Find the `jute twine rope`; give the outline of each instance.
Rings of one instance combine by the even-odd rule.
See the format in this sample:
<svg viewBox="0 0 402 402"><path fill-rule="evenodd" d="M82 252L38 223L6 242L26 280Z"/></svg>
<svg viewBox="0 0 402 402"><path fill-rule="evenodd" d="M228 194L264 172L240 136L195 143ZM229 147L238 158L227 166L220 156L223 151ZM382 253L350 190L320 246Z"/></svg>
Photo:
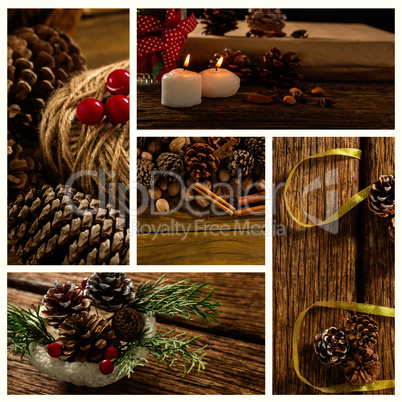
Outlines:
<svg viewBox="0 0 402 402"><path fill-rule="evenodd" d="M83 99L92 97L101 101L110 95L105 87L106 79L109 73L116 69L129 69L129 60L96 69L87 71L73 78L61 88L56 91L50 99L44 111L40 126L40 141L45 163L49 169L49 173L54 174L59 182L65 184L75 174L74 186L83 192L92 194L95 198L99 198L99 191L105 193L113 203L118 200L111 197L124 197L127 206L129 182L129 123L121 124L111 124L105 116L98 125L88 126L81 124L76 117L76 110L78 105Z"/></svg>

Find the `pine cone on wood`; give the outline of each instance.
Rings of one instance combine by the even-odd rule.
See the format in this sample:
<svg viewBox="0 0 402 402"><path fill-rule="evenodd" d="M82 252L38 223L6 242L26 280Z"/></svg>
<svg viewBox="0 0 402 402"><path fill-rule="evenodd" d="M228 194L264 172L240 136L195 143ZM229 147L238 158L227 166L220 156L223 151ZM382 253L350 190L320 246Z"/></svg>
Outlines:
<svg viewBox="0 0 402 402"><path fill-rule="evenodd" d="M347 318L346 317L343 330L346 336L349 341L350 345L353 349L360 349L373 348L377 342L379 334L379 330L378 325L374 320L369 317L365 315L354 315Z"/></svg>
<svg viewBox="0 0 402 402"><path fill-rule="evenodd" d="M89 299L85 297L83 289L76 286L70 282L64 284L60 281L55 281L55 287L49 289L43 299L43 303L46 309L41 312L41 316L46 319L48 324L57 328L65 319L73 314L79 313L82 311L89 311L90 303Z"/></svg>
<svg viewBox="0 0 402 402"><path fill-rule="evenodd" d="M290 51L283 54L276 48L274 46L263 58L263 64L259 71L260 77L266 82L274 86L288 88L300 86L300 80L302 80L303 76L295 71L300 65L300 57L293 57L296 52Z"/></svg>
<svg viewBox="0 0 402 402"><path fill-rule="evenodd" d="M102 310L111 312L112 311L116 311L128 305L134 301L135 297L134 286L131 279L127 278L125 273L95 273L88 279L85 290L85 294L91 301L94 306Z"/></svg>
<svg viewBox="0 0 402 402"><path fill-rule="evenodd" d="M377 215L381 217L386 217L395 213L395 178L391 175L381 175L377 181L373 183L373 184L368 197L368 205L370 210Z"/></svg>
<svg viewBox="0 0 402 402"><path fill-rule="evenodd" d="M104 206L90 195L81 193L69 187L60 184L56 188L46 185L41 190L31 189L25 197L21 195L8 206L8 213L9 239L12 244L11 252L18 256L21 264L67 264L71 265L84 264L88 265L105 264L117 265L129 263L129 231L127 219L123 213L116 209L110 204Z"/></svg>
<svg viewBox="0 0 402 402"><path fill-rule="evenodd" d="M349 343L345 336L344 332L334 327L330 327L332 328L327 329L321 333L316 335L313 343L313 347L316 354L322 363L327 364L338 364L342 362L347 356L349 349Z"/></svg>
<svg viewBox="0 0 402 402"><path fill-rule="evenodd" d="M144 325L144 321L142 317L141 313L134 309L129 307L123 307L114 314L112 320L112 325L115 331L117 337L122 341L129 342L134 340L140 332Z"/></svg>
<svg viewBox="0 0 402 402"><path fill-rule="evenodd" d="M215 53L214 58L210 61L209 68L214 67L221 57L224 57L220 68L223 68L233 72L234 74L238 75L241 81L246 81L251 75L252 71L250 67L250 61L247 55L242 55L240 50L233 52L231 49L225 48L225 56L219 53Z"/></svg>
<svg viewBox="0 0 402 402"><path fill-rule="evenodd" d="M253 33L258 32L263 32L263 36L284 36L287 35L283 33L283 28L285 27L287 18L285 14L282 13L280 9L250 9L249 13L246 17L246 22L250 29Z"/></svg>
<svg viewBox="0 0 402 402"><path fill-rule="evenodd" d="M238 25L238 19L235 12L229 9L218 9L205 9L202 15L201 23L205 24L205 30L201 33L208 35L212 35L223 36L227 32L237 29Z"/></svg>
<svg viewBox="0 0 402 402"><path fill-rule="evenodd" d="M193 179L197 180L209 178L212 174L216 172L220 163L220 159L212 154L216 151L210 145L203 143L196 143L186 149L184 160L185 164L187 170L190 174Z"/></svg>
<svg viewBox="0 0 402 402"><path fill-rule="evenodd" d="M346 359L343 366L346 379L354 385L358 386L362 386L373 383L378 377L380 372L381 365L378 359L378 355L374 353L371 349L357 349L350 354Z"/></svg>
<svg viewBox="0 0 402 402"><path fill-rule="evenodd" d="M56 28L43 25L38 25L34 27L26 27L15 30L13 34L8 36L8 119L9 129L15 138L26 137L36 138L38 134L37 128L40 116L46 102L55 89L67 81L72 74L86 69L86 62L78 47L70 36Z"/></svg>
<svg viewBox="0 0 402 402"><path fill-rule="evenodd" d="M58 358L64 361L70 361L82 362L86 361L93 362L100 362L103 358L103 354L105 349L111 346L115 346L119 344L112 326L107 320L97 315L91 315L87 312L80 312L82 313L72 315L62 322L59 328L60 337L55 341L62 346L63 354Z"/></svg>
<svg viewBox="0 0 402 402"><path fill-rule="evenodd" d="M157 170L161 171L161 173L158 173L158 179L162 177L171 182L176 181L178 177L183 177L185 173L185 167L183 158L179 155L175 153L169 152L164 152L159 155L156 161Z"/></svg>
<svg viewBox="0 0 402 402"><path fill-rule="evenodd" d="M245 150L240 149L234 151L229 158L227 168L230 175L233 176L239 175L242 176L247 176L252 174L254 170L254 165L255 161L253 155L249 152Z"/></svg>

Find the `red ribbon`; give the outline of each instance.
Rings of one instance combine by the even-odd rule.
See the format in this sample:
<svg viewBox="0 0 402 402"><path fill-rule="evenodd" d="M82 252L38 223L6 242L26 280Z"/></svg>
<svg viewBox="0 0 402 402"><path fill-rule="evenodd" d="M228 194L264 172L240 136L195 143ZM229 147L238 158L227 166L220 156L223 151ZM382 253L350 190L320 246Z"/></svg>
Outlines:
<svg viewBox="0 0 402 402"><path fill-rule="evenodd" d="M180 54L180 51L187 41L187 35L194 30L198 23L193 13L192 15L181 21L181 14L180 9L176 14L175 9L167 9L165 21L162 21L155 16L145 15L139 15L137 19L137 36L152 32L162 31L160 35L150 36L143 38L137 39L137 50L140 57L144 58L159 51L163 51L162 56L164 67L163 72L171 71L175 66L176 61Z"/></svg>

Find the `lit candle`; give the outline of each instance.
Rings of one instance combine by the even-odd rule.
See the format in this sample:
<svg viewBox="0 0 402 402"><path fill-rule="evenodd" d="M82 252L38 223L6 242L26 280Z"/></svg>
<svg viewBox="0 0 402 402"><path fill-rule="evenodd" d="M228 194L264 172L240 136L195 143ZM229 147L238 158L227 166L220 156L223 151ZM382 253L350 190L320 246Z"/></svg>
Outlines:
<svg viewBox="0 0 402 402"><path fill-rule="evenodd" d="M190 55L188 55L184 63L184 67L175 69L170 72L163 75L161 84L162 86L162 94L161 101L162 105L174 108L189 107L200 104L202 101L201 97L202 85L202 79L200 74L186 69L189 63Z"/></svg>
<svg viewBox="0 0 402 402"><path fill-rule="evenodd" d="M217 62L215 67L210 69L204 70L200 73L202 77L202 96L209 98L224 98L229 97L234 95L238 92L240 85L240 78L235 74L226 69L219 68L223 60L223 56Z"/></svg>

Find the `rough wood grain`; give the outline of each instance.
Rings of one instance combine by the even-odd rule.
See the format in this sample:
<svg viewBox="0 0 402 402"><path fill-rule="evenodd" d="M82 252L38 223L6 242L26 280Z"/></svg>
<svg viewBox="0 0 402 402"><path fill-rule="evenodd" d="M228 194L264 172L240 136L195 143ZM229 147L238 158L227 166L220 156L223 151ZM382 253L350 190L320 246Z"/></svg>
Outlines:
<svg viewBox="0 0 402 402"><path fill-rule="evenodd" d="M367 204L363 203L340 219L337 233L332 234L320 228L307 229L297 225L291 220L284 207L283 192L281 188L276 199L276 220L286 224L287 237L273 237L273 258L274 302L273 311L274 333L273 388L275 394L317 394L321 393L301 383L294 372L290 347L294 322L303 309L315 302L324 300L341 301L359 301L389 306L393 304L393 255L388 240L380 235L383 230L368 212ZM331 148L361 147L363 151L362 161L338 157L330 157L304 163L296 174L289 197L295 215L303 221L303 213L300 209L301 201L300 190L319 176L326 191L318 189L310 192L303 199L307 212L321 219L325 217L326 208L331 212L373 179L381 168L392 169L392 156L384 164L385 156L393 152L393 139L325 138L275 138L273 145L273 172L275 184L283 182L295 164L306 157ZM346 312L330 309L316 308L307 315L301 330L299 342L299 352L301 372L312 383L319 386L327 386L345 382L339 368L331 368L321 365L315 357L311 345L312 340L315 334L332 325L341 325ZM376 318L384 329L379 347L383 366L381 378L394 378L393 325L392 320ZM337 202L331 201L330 193L324 192L337 188L338 192ZM394 389L374 393L392 394ZM390 266L389 271L385 272L385 265ZM377 254L382 262L377 264ZM383 251L377 251L380 243Z"/></svg>
<svg viewBox="0 0 402 402"><path fill-rule="evenodd" d="M288 107L280 103L272 103L268 105L252 104L246 101L247 95L264 88L260 85L255 83L242 86L236 96L225 99L211 99L203 98L202 104L189 108L175 109L162 106L160 102L161 90L160 86L138 87L137 94L137 129L144 129L394 129L394 85L390 83L318 82L305 82L306 94L315 86L323 87L327 95L337 102L330 108L322 108L318 105L317 98L308 97L307 103Z"/></svg>
<svg viewBox="0 0 402 402"><path fill-rule="evenodd" d="M201 335L203 343L208 344L208 352L206 360L207 370L198 374L192 373L184 378L176 371L171 373L162 366L155 368L156 361L151 358L149 364L136 370L135 376L130 379L123 379L117 383L102 389L92 389L84 387L77 387L67 383L54 380L34 369L25 359L21 360L15 356L8 356L8 394L15 394L184 394L190 395L249 394L265 394L265 353L264 349L265 327L265 274L201 273L192 273L191 276L211 280L216 293L216 299L222 302L220 313L221 326L206 324L197 320L187 321L175 317L162 319L158 316L158 322L167 330L175 328L192 336ZM69 280L78 283L91 273L8 273L8 301L20 306L28 306L32 303L39 303L44 292L51 285L53 279ZM130 273L129 275L136 283L159 278L159 273ZM189 276L182 273L168 273L168 278L173 281L182 279ZM37 384L46 384L46 388Z"/></svg>

